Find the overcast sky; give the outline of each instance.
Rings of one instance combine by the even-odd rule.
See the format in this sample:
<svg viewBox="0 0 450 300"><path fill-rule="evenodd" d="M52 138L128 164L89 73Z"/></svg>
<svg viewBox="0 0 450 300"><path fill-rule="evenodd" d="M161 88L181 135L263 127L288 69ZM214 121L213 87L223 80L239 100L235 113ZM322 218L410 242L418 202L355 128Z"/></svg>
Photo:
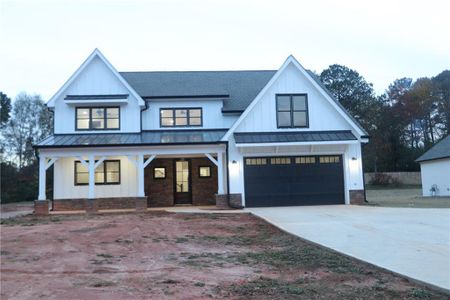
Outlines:
<svg viewBox="0 0 450 300"><path fill-rule="evenodd" d="M0 90L14 98L20 91L41 94L45 100L49 99L95 48L99 48L118 71L277 69L289 54L293 54L305 67L319 72L331 64L336 63L345 65L356 70L373 84L377 93L382 93L395 78L433 76L445 69L450 69L450 1L427 0L325 1L261 1L233 1L169 0L151 1L77 0L73 1L53 0L0 0Z"/></svg>

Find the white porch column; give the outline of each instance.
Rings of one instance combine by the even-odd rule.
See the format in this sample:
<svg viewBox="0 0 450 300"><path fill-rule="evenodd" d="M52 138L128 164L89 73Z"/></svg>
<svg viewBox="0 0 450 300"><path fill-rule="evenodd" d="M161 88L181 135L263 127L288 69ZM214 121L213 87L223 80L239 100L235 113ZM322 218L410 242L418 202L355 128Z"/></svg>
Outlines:
<svg viewBox="0 0 450 300"><path fill-rule="evenodd" d="M39 191L38 200L46 200L46 157L42 155L40 155L39 158Z"/></svg>
<svg viewBox="0 0 450 300"><path fill-rule="evenodd" d="M139 154L138 156L137 154L137 162L138 180L138 196L141 197L145 197L144 184L144 158L143 154Z"/></svg>
<svg viewBox="0 0 450 300"><path fill-rule="evenodd" d="M89 158L89 189L88 198L90 199L94 199L95 197L95 157L92 155L90 155Z"/></svg>
<svg viewBox="0 0 450 300"><path fill-rule="evenodd" d="M223 157L223 153L219 152L217 154L217 160L218 182L218 194L224 194L224 179L223 181L224 175Z"/></svg>

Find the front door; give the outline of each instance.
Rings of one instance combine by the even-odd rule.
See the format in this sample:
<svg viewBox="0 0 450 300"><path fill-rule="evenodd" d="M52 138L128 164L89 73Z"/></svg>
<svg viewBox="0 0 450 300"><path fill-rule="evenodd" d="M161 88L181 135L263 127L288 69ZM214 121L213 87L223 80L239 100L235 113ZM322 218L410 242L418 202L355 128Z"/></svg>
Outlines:
<svg viewBox="0 0 450 300"><path fill-rule="evenodd" d="M192 204L191 194L190 177L190 161L182 159L183 160L175 160L175 189L174 193L175 197L175 204Z"/></svg>

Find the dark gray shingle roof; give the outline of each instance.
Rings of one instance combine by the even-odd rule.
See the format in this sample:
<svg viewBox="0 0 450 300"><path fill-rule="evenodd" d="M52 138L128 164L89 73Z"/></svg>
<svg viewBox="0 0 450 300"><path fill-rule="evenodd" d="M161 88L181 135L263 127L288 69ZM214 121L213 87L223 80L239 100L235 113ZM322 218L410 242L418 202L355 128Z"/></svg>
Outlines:
<svg viewBox="0 0 450 300"><path fill-rule="evenodd" d="M40 148L82 147L120 146L160 145L183 144L200 144L215 143L219 142L227 130L225 129L218 129L216 130L175 130L153 131L144 131L141 133L116 133L82 134L56 134L49 137L38 143L35 147Z"/></svg>
<svg viewBox="0 0 450 300"><path fill-rule="evenodd" d="M276 72L276 70L264 70L260 71L184 71L162 72L119 72L123 77L136 91L142 97L163 97L178 96L182 97L193 96L210 96L214 95L229 96L224 98L224 102L223 111L243 111L257 95L268 82Z"/></svg>
<svg viewBox="0 0 450 300"><path fill-rule="evenodd" d="M443 139L438 143L431 148L416 160L418 162L440 159L450 157L450 135L449 135Z"/></svg>
<svg viewBox="0 0 450 300"><path fill-rule="evenodd" d="M349 131L305 131L303 132L256 132L234 133L234 136L236 143L246 144L247 143L277 143L300 142L314 142L337 141L341 141L356 140L356 137Z"/></svg>

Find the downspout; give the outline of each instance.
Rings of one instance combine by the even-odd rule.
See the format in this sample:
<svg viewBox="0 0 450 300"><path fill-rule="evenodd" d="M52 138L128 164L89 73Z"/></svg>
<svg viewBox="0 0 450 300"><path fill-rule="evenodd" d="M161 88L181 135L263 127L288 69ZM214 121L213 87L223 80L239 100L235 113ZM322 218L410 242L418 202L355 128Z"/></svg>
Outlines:
<svg viewBox="0 0 450 300"><path fill-rule="evenodd" d="M143 125L142 124L142 112L148 109L149 107L149 106L147 102L148 101L143 100L145 101L145 106L144 108L140 110L140 130L142 134Z"/></svg>
<svg viewBox="0 0 450 300"><path fill-rule="evenodd" d="M228 206L234 209L242 209L244 208L242 205L238 206L233 205L231 202L230 190L229 171L229 143L230 142L226 141L226 164L227 164L226 171L226 175L227 181L226 179L227 191L227 195L226 193L227 198L227 202Z"/></svg>
<svg viewBox="0 0 450 300"><path fill-rule="evenodd" d="M368 203L366 193L366 186L364 170L364 164L363 157L362 148L365 147L365 144L361 146L361 157L362 173L363 181L364 197L364 202L367 203Z"/></svg>

